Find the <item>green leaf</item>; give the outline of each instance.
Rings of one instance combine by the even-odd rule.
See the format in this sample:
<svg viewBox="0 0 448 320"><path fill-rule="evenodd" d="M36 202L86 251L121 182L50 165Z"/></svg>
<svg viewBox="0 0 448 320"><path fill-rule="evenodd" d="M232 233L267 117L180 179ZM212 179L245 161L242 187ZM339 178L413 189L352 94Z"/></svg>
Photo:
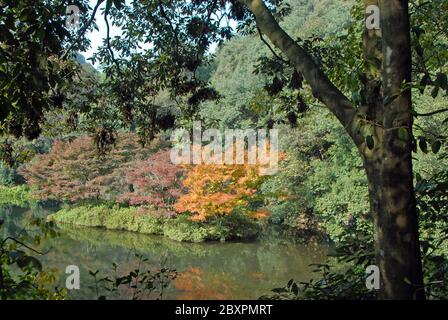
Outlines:
<svg viewBox="0 0 448 320"><path fill-rule="evenodd" d="M420 93L423 94L426 87L426 86L430 85L432 81L430 76L429 74L425 74L421 80L420 83Z"/></svg>
<svg viewBox="0 0 448 320"><path fill-rule="evenodd" d="M413 152L416 153L417 153L418 149L417 144L417 142L415 138L413 138L411 142L411 147Z"/></svg>
<svg viewBox="0 0 448 320"><path fill-rule="evenodd" d="M434 154L437 154L439 151L441 147L441 141L434 141L436 142L432 143L431 148Z"/></svg>
<svg viewBox="0 0 448 320"><path fill-rule="evenodd" d="M14 260L15 261L22 258L26 254L22 251L18 250L12 250L14 251L10 251L9 254L10 258Z"/></svg>
<svg viewBox="0 0 448 320"><path fill-rule="evenodd" d="M448 89L448 79L446 74L442 73L438 73L436 77L436 82L437 86L444 89Z"/></svg>
<svg viewBox="0 0 448 320"><path fill-rule="evenodd" d="M370 136L366 136L366 139L365 137L367 146L370 150L373 150L374 146L374 141L373 136L369 135Z"/></svg>
<svg viewBox="0 0 448 320"><path fill-rule="evenodd" d="M409 135L409 133L407 129L403 127L402 127L398 129L398 136L400 140L404 141L408 141Z"/></svg>
<svg viewBox="0 0 448 320"><path fill-rule="evenodd" d="M418 182L422 180L422 178L421 174L417 173L416 174L416 181Z"/></svg>
<svg viewBox="0 0 448 320"><path fill-rule="evenodd" d="M416 38L420 38L421 35L425 33L425 31L419 26L415 26L413 27L412 28L412 32L418 37Z"/></svg>
<svg viewBox="0 0 448 320"><path fill-rule="evenodd" d="M419 57L423 58L424 54L424 49L420 46L422 45L418 44L415 47L416 53L417 53Z"/></svg>
<svg viewBox="0 0 448 320"><path fill-rule="evenodd" d="M298 295L299 291L299 289L296 283L293 283L291 289L291 290L294 295Z"/></svg>
<svg viewBox="0 0 448 320"><path fill-rule="evenodd" d="M428 153L428 149L427 142L425 137L419 137L419 146L422 152L427 153Z"/></svg>
<svg viewBox="0 0 448 320"><path fill-rule="evenodd" d="M34 257L30 256L23 256L17 260L17 264L22 270L26 268L27 267L31 267L37 269L40 273L42 270L42 265L40 261Z"/></svg>
<svg viewBox="0 0 448 320"><path fill-rule="evenodd" d="M89 270L89 274L93 277L95 277L99 272L99 270L94 271L96 272Z"/></svg>
<svg viewBox="0 0 448 320"><path fill-rule="evenodd" d="M432 90L431 95L434 99L435 98L438 96L439 91L439 87L437 86Z"/></svg>
<svg viewBox="0 0 448 320"><path fill-rule="evenodd" d="M355 106L356 104L357 106L361 104L362 98L361 93L359 91L355 91L353 92L352 93L352 100Z"/></svg>

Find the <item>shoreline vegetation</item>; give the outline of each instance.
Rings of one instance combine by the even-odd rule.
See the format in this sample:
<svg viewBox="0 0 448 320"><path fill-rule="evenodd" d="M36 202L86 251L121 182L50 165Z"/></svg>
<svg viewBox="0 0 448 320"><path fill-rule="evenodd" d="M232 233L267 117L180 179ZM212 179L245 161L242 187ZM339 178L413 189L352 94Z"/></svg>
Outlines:
<svg viewBox="0 0 448 320"><path fill-rule="evenodd" d="M0 205L13 205L23 207L27 207L31 205L36 202L31 195L29 189L26 185L12 186L6 186L0 185Z"/></svg>
<svg viewBox="0 0 448 320"><path fill-rule="evenodd" d="M110 230L115 230L135 232L144 234L165 236L171 240L189 242L220 241L231 241L235 240L242 241L255 240L259 235L262 229L261 223L254 221L248 219L242 215L236 214L220 217L204 222L194 222L190 220L188 215L182 214L171 217L143 214L139 213L139 209L135 207L131 207L127 208L116 205L111 206L105 205L83 205L75 207L65 207L53 214L48 216L48 220L60 224L67 224L77 226L103 228Z"/></svg>
<svg viewBox="0 0 448 320"><path fill-rule="evenodd" d="M211 217L204 221L192 220L190 215L186 213L171 215L164 214L163 210L151 209L134 206L126 206L115 203L108 203L100 202L96 203L61 204L59 209L54 213L47 216L47 220L55 222L59 226L63 225L77 227L84 227L129 232L150 235L162 236L175 241L195 243L219 241L239 241L244 242L257 240L263 237L269 223L263 219L252 219L244 211L236 210L231 214ZM45 207L59 206L54 202L43 201L36 198L30 188L26 184L16 186L0 186L0 204L25 208L31 208L41 205Z"/></svg>

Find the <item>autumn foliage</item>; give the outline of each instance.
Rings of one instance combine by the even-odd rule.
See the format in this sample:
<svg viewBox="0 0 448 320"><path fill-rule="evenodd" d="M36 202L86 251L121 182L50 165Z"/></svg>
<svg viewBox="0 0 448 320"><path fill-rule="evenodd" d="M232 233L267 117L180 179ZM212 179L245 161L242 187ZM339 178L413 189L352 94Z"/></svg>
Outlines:
<svg viewBox="0 0 448 320"><path fill-rule="evenodd" d="M203 221L212 216L230 215L236 207L243 207L247 209L249 215L255 218L266 217L267 211L251 209L251 205L257 200L257 190L264 178L259 175L259 169L257 165L220 165L202 164L192 167L189 171L183 183L189 192L180 197L174 208L178 213L187 212L192 214L192 220Z"/></svg>
<svg viewBox="0 0 448 320"><path fill-rule="evenodd" d="M36 196L40 199L53 199L68 202L74 202L87 200L106 199L113 200L115 196L122 193L128 186L126 182L126 173L135 161L148 156L153 146L143 147L138 143L138 137L131 133L119 133L116 144L109 154L100 157L91 137L81 137L71 142L61 141L55 142L50 153L37 156L33 162L21 169L21 173L32 187Z"/></svg>
<svg viewBox="0 0 448 320"><path fill-rule="evenodd" d="M117 198L119 202L126 202L132 205L150 206L157 209L163 209L168 212L172 212L172 207L177 198L181 195L182 189L180 180L182 173L181 168L171 163L170 156L170 152L167 148L152 155L147 159L142 161L138 161L134 163L132 168L126 173L126 180L127 184L132 186L132 190Z"/></svg>
<svg viewBox="0 0 448 320"><path fill-rule="evenodd" d="M33 162L22 168L21 172L31 187L36 197L43 200L52 199L71 203L87 201L110 201L140 207L143 214L172 215L179 213L188 213L193 221L204 221L209 218L230 215L237 208L245 215L256 220L270 215L266 210L260 209L262 202L257 190L265 178L260 175L259 166L246 164L238 165L225 165L205 164L181 167L173 164L170 158L170 149L162 149L160 143L155 142L152 146L142 147L138 142L138 137L131 133L120 133L115 146L109 153L102 157L98 155L93 139L86 137L78 138L71 142L56 141L50 153L38 156Z"/></svg>

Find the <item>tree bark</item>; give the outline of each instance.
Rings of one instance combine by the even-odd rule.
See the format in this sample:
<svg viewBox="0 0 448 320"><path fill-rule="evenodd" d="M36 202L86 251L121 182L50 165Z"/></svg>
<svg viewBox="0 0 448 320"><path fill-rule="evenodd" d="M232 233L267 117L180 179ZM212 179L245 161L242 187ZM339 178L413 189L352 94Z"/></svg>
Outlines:
<svg viewBox="0 0 448 320"><path fill-rule="evenodd" d="M413 184L412 153L411 139L412 133L412 102L410 89L402 90L402 82L411 83L411 56L408 5L408 0L365 0L366 5L379 4L381 15L381 31L375 32L366 31L364 39L366 59L381 58L383 65L376 65L377 71L366 76L367 105L356 110L350 101L327 77L307 52L294 41L279 25L262 0L239 0L255 15L257 24L262 33L287 56L291 64L301 72L311 87L314 95L334 113L356 144L363 158L368 180L371 212L374 218L376 259L381 273L380 299L423 299L424 295L415 197ZM366 145L365 140L359 133L357 121L360 116L374 124L374 147L371 151ZM388 97L389 102L385 104L382 96Z"/></svg>
<svg viewBox="0 0 448 320"><path fill-rule="evenodd" d="M411 83L411 50L408 0L379 0L381 16L383 62L382 71L383 95L386 101L383 106L382 135L380 141L379 172L369 174L369 182L378 186L379 201L376 221L375 232L377 247L376 255L381 274L382 285L381 298L388 299L424 299L422 270L415 196L413 182L412 153L412 124L413 126Z"/></svg>

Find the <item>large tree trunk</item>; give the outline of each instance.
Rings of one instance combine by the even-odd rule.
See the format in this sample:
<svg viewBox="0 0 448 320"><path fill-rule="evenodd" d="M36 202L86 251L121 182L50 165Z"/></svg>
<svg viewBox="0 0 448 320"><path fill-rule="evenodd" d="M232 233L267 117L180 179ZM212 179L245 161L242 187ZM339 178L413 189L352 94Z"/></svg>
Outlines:
<svg viewBox="0 0 448 320"><path fill-rule="evenodd" d="M409 85L411 81L411 52L408 0L379 0L381 17L383 64L382 69L382 80L383 94L385 102L381 108L382 127L377 130L379 147L373 156L373 162L366 161L366 169L369 181L370 199L375 222L376 258L381 274L382 285L381 298L388 299L419 299L424 298L422 269L418 231L418 223L413 182L412 155L412 126L413 122L411 92Z"/></svg>
<svg viewBox="0 0 448 320"><path fill-rule="evenodd" d="M385 150L384 154L388 154L387 161L376 157L365 160L365 165L368 178L369 188L370 207L374 218L375 236L375 250L377 264L380 270L381 281L380 294L380 299L423 299L424 297L420 252L417 225L418 225L412 181L409 177L412 170L408 156L410 152L405 151L399 154L392 154ZM379 149L386 149L383 144Z"/></svg>
<svg viewBox="0 0 448 320"><path fill-rule="evenodd" d="M367 72L366 95L367 104L365 114L366 119L376 124L374 132L375 146L373 151L362 145L361 150L368 179L369 187L370 208L374 219L376 260L381 272L381 286L380 297L384 299L423 299L421 261L418 234L418 226L415 202L411 153L412 103L410 90L402 90L402 82L410 83L411 77L411 64L408 14L406 1L389 1L381 4L379 0L364 0L365 7L372 5L381 5L382 30L365 30L364 39L365 58L371 65ZM383 97L395 97L391 103L385 104ZM394 30L393 34L384 30Z"/></svg>
<svg viewBox="0 0 448 320"><path fill-rule="evenodd" d="M382 65L376 65L376 71L368 75L366 87L368 104L361 108L355 109L348 98L335 87L306 51L295 42L278 24L262 0L238 0L247 5L255 16L259 28L288 58L291 64L301 72L311 87L314 95L332 111L346 129L361 152L368 178L371 210L374 218L376 256L381 278L380 299L423 299L424 295L415 197L413 183L411 135L412 137L412 111L411 90L402 88L403 83L411 83L411 57L408 0L365 0L365 5L380 4L381 31L365 34L365 49L367 62L370 58L382 58ZM359 116L374 124L373 139L375 143L372 150L366 146L365 139L359 133ZM386 97L386 104L382 97Z"/></svg>

